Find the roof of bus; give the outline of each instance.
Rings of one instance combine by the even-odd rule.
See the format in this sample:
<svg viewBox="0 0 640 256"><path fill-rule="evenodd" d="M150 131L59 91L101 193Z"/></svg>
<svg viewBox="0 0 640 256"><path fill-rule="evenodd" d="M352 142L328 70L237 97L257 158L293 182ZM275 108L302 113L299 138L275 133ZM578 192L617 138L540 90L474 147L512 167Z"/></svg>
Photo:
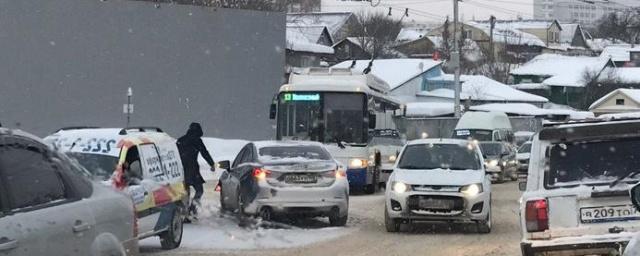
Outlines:
<svg viewBox="0 0 640 256"><path fill-rule="evenodd" d="M88 153L115 156L119 156L121 147L128 145L137 145L152 142L158 143L165 141L175 141L175 139L163 132L155 132L145 131L143 132L127 130L126 134L121 134L122 128L93 128L91 129L83 129L61 130L44 138L46 142L51 144L59 150L67 152Z"/></svg>

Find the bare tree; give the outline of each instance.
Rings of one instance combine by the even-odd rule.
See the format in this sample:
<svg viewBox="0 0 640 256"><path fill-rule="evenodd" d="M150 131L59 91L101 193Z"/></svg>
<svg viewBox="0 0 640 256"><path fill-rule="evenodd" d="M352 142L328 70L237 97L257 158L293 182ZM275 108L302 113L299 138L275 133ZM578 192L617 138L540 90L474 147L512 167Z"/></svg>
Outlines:
<svg viewBox="0 0 640 256"><path fill-rule="evenodd" d="M588 109L591 104L600 98L604 96L610 92L616 89L623 87L622 82L619 77L616 73L615 69L607 69L603 71L589 69L585 69L582 74L582 82L586 85L584 89L584 95L582 103L580 105L580 109Z"/></svg>
<svg viewBox="0 0 640 256"><path fill-rule="evenodd" d="M614 12L604 16L596 22L596 36L602 38L622 40L622 41L635 44L640 43L640 9L636 9L634 10L630 10L619 12Z"/></svg>
<svg viewBox="0 0 640 256"><path fill-rule="evenodd" d="M401 21L392 18L381 13L360 13L357 17L359 22L356 23L350 27L348 29L350 36L357 37L362 48L374 58L385 57L392 55L389 50L396 38L402 27Z"/></svg>

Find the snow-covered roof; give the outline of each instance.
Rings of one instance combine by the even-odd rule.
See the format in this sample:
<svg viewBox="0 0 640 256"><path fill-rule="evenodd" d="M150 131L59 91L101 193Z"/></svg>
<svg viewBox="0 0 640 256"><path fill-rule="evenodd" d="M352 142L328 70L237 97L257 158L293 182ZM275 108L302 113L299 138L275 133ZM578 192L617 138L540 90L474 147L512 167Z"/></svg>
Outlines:
<svg viewBox="0 0 640 256"><path fill-rule="evenodd" d="M511 28L516 29L548 29L557 21L553 20L496 20L496 27L502 26ZM477 23L485 24L489 25L489 21L488 20L484 21L477 21ZM564 29L564 27L561 28Z"/></svg>
<svg viewBox="0 0 640 256"><path fill-rule="evenodd" d="M518 24L508 23L496 23L493 33L496 42L504 43L508 45L522 45L535 46L546 47L546 43L536 36L522 31L518 29L521 28ZM488 35L491 33L490 24L488 23L471 21L467 23L467 25L475 27L481 30Z"/></svg>
<svg viewBox="0 0 640 256"><path fill-rule="evenodd" d="M373 61L371 73L388 83L391 89L392 90L400 86L419 75L441 64L441 62L428 59L377 59ZM357 60L354 69L359 72L362 72L369 64L370 60ZM348 68L352 65L352 61L345 61L332 66L338 68Z"/></svg>
<svg viewBox="0 0 640 256"><path fill-rule="evenodd" d="M406 112L406 117L430 117L445 116L450 115L454 113L454 106L453 102L411 102L405 104Z"/></svg>
<svg viewBox="0 0 640 256"><path fill-rule="evenodd" d="M425 35L419 31L412 29L406 28L402 28L398 34L396 38L397 43L398 42L402 42L413 41L420 39Z"/></svg>
<svg viewBox="0 0 640 256"><path fill-rule="evenodd" d="M530 102L540 103L549 102L546 98L515 89L507 85L481 75L462 75L460 79L462 88L460 96L462 100L470 99L476 101L507 101ZM454 92L452 89L443 88L435 90L418 92L417 96L425 96L447 98L454 99ZM438 77L428 79L431 80L440 80L453 81L453 75L447 74Z"/></svg>
<svg viewBox="0 0 640 256"><path fill-rule="evenodd" d="M548 109L540 108L531 104L523 103L493 103L489 104L486 104L474 106L471 107L471 110L480 111L487 111L502 112L513 115L530 116L537 116L560 115L566 115L573 119L580 119L593 118L593 113L584 111L579 111L564 109Z"/></svg>
<svg viewBox="0 0 640 256"><path fill-rule="evenodd" d="M561 24L562 30L560 33L560 43L563 45L567 45L571 46L573 42L574 36L578 33L580 37L584 40L588 47L590 46L587 42L587 37L584 32L581 25L577 23L563 23Z"/></svg>
<svg viewBox="0 0 640 256"><path fill-rule="evenodd" d="M532 90L543 89L541 90L549 89L549 87L541 83L520 83L522 84L518 84L510 85L512 88L520 90Z"/></svg>
<svg viewBox="0 0 640 256"><path fill-rule="evenodd" d="M288 13L286 18L287 26L291 25L300 26L325 26L328 30L332 37L336 36L336 33L346 24L350 17L354 15L353 13L349 12L317 12L313 13Z"/></svg>
<svg viewBox="0 0 640 256"><path fill-rule="evenodd" d="M323 45L317 43L319 36L325 28L323 27L309 27L305 28L301 27L288 26L286 30L286 48L290 50L297 51L328 54L333 54L334 52L333 48ZM320 34L316 34L319 29Z"/></svg>
<svg viewBox="0 0 640 256"><path fill-rule="evenodd" d="M593 38L591 39L587 39L587 44L591 50L598 52L602 52L606 47L618 45L629 45L619 40L615 40L600 38ZM584 32L588 35L587 31Z"/></svg>
<svg viewBox="0 0 640 256"><path fill-rule="evenodd" d="M613 45L611 46L605 47L603 51L600 56L603 57L611 57L611 60L615 62L626 62L630 61L630 52L633 51L640 51L640 47L633 47L632 49L631 45Z"/></svg>
<svg viewBox="0 0 640 256"><path fill-rule="evenodd" d="M511 71L511 75L527 75L551 77L543 81L543 84L549 86L561 86L580 87L584 86L583 75L586 70L597 72L602 71L609 62L608 58L577 56L568 56L553 54L540 54L530 61Z"/></svg>
<svg viewBox="0 0 640 256"><path fill-rule="evenodd" d="M592 110L599 107L600 105L612 97L619 94L622 94L634 101L638 104L640 104L640 89L629 89L621 88L612 91L594 102L589 108L589 110Z"/></svg>

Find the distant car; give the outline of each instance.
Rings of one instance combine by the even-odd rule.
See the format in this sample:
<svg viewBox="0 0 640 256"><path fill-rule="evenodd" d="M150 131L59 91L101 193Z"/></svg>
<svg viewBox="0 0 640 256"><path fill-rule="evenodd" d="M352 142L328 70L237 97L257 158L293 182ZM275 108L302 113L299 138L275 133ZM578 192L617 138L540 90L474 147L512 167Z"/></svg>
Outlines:
<svg viewBox="0 0 640 256"><path fill-rule="evenodd" d="M640 133L640 120L625 120L604 122L593 121L555 124L545 127L535 136L533 140L525 190L520 200L521 248L523 256L540 255L618 255L627 244L640 229L640 214L630 201L629 188L640 181Z"/></svg>
<svg viewBox="0 0 640 256"><path fill-rule="evenodd" d="M427 139L411 141L404 147L387 185L385 200L385 224L387 232L399 232L401 223L424 222L457 222L474 226L479 233L489 233L492 227L491 210L491 183L485 172L482 155L476 144L467 140L445 139Z"/></svg>
<svg viewBox="0 0 640 256"><path fill-rule="evenodd" d="M150 127L108 128L73 127L62 129L44 139L61 151L74 158L88 170L103 180L105 184L129 194L135 205L137 218L135 223L138 240L154 236L159 236L162 249L173 249L179 247L182 241L183 223L185 212L188 206L188 195L184 185L184 171L176 144L176 140L158 128Z"/></svg>
<svg viewBox="0 0 640 256"><path fill-rule="evenodd" d="M516 154L516 158L518 162L518 173L522 173L526 174L526 173L528 169L531 150L532 143L531 142L527 142L521 145Z"/></svg>
<svg viewBox="0 0 640 256"><path fill-rule="evenodd" d="M480 142L479 144L486 164L487 172L491 174L492 181L499 182L504 182L509 179L513 180L517 180L517 163L515 150L511 146L510 144L502 142Z"/></svg>
<svg viewBox="0 0 640 256"><path fill-rule="evenodd" d="M371 132L369 145L377 150L381 156L381 166L379 183L380 187L384 187L392 171L399 153L406 142L400 135L397 130L387 129L378 129Z"/></svg>
<svg viewBox="0 0 640 256"><path fill-rule="evenodd" d="M513 143L515 139L512 126L508 117L504 112L482 112L468 111L461 117L456 125L451 138L460 139L471 139L479 141L504 141Z"/></svg>
<svg viewBox="0 0 640 256"><path fill-rule="evenodd" d="M90 180L90 174L75 162L64 155L52 150L42 141L27 133L0 128L0 213L0 255L11 256L70 255L129 255L138 253L138 243L134 236L135 230L135 214L133 204L130 198L124 194Z"/></svg>
<svg viewBox="0 0 640 256"><path fill-rule="evenodd" d="M220 175L220 203L223 210L260 217L264 220L272 220L275 215L299 215L311 217L319 216L328 217L332 226L345 226L348 216L349 188L344 169L338 162L334 160L322 144L313 142L289 142L259 141L250 143L243 147L232 164L228 161L219 162L222 169L227 169Z"/></svg>

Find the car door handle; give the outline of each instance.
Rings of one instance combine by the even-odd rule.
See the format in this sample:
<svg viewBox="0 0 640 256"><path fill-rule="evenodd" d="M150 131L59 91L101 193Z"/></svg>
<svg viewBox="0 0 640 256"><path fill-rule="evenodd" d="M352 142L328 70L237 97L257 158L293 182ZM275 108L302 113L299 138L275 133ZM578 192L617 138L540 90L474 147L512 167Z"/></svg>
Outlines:
<svg viewBox="0 0 640 256"><path fill-rule="evenodd" d="M73 231L77 233L85 231L90 229L91 227L92 226L88 224L81 221L76 221L75 225L73 227Z"/></svg>
<svg viewBox="0 0 640 256"><path fill-rule="evenodd" d="M14 249L18 247L18 240L12 240L5 237L1 237L3 238L0 238L0 251L5 251Z"/></svg>

